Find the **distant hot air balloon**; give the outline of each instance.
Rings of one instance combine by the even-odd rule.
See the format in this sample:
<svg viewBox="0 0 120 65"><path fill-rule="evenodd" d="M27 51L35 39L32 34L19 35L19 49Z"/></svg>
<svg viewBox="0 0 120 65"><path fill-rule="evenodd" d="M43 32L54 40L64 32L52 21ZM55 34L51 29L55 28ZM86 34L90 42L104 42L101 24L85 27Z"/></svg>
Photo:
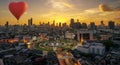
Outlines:
<svg viewBox="0 0 120 65"><path fill-rule="evenodd" d="M27 3L25 2L11 2L9 5L9 9L11 13L15 16L18 21L22 15L23 15L27 8Z"/></svg>

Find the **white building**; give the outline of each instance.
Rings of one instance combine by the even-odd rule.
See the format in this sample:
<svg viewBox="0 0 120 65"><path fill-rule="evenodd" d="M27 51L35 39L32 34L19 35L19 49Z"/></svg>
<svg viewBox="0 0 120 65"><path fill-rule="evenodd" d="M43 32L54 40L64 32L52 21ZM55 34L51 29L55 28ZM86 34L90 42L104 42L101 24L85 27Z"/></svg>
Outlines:
<svg viewBox="0 0 120 65"><path fill-rule="evenodd" d="M89 53L89 46L78 46L76 49L83 53Z"/></svg>
<svg viewBox="0 0 120 65"><path fill-rule="evenodd" d="M82 46L77 46L76 49L81 52L84 53L96 54L103 55L105 52L105 45L104 47L102 43L87 43Z"/></svg>
<svg viewBox="0 0 120 65"><path fill-rule="evenodd" d="M74 39L75 35L74 33L71 33L67 31L66 33L65 31L65 38L70 39Z"/></svg>
<svg viewBox="0 0 120 65"><path fill-rule="evenodd" d="M89 53L96 54L98 54L103 55L105 52L105 47L101 44L103 43L95 43L91 45L89 49Z"/></svg>

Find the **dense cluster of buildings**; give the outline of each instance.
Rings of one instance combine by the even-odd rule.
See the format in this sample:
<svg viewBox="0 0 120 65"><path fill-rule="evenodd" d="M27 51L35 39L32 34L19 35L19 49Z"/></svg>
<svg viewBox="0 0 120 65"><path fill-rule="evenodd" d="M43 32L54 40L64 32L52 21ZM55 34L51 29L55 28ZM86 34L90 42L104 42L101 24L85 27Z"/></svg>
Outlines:
<svg viewBox="0 0 120 65"><path fill-rule="evenodd" d="M7 23L3 26L0 26L0 45L5 45L6 43L6 46L0 46L0 56L2 60L0 60L0 62L1 64L3 60L5 65L9 65L5 63L17 63L20 64L15 60L21 59L22 57L23 61L21 60L18 62L22 62L24 61L25 63L30 62L26 65L38 65L40 64L40 62L44 62L47 64L41 64L44 65L59 65L59 61L55 52L49 52L47 55L49 56L43 56L42 53L39 53L39 50L35 50L34 47L34 45L42 43L44 44L46 41L48 42L52 41L53 42L57 40L62 42L59 44L58 45L58 46L62 44L64 43L64 44L68 45L68 43L62 41L63 40L68 40L72 41L70 43L74 44L72 48L68 50L72 54L74 58L79 59L79 61L81 64L82 65L95 65L93 64L100 65L119 65L119 63L118 61L120 57L119 47L120 45L120 25L116 25L114 21L109 21L107 26L105 25L103 21L102 20L100 25L95 25L94 21L93 23L92 21L88 26L86 23L82 23L78 20L76 21L73 19L70 20L70 25L67 25L67 23L58 23L56 24L54 20L52 24L49 23L51 22L45 23L40 23L39 25L35 25L33 24L33 20L32 18L28 20L28 25L9 25L9 22L5 22ZM20 45L15 46L15 43L23 43L26 45L31 44L32 46L32 48L20 46ZM37 56L37 61L31 60L33 57L33 56ZM63 58L64 58L64 56L60 56ZM38 62L38 64L33 64L36 63ZM45 50L40 49L43 51ZM62 47L63 49L65 48L63 47ZM18 57L18 59L15 58ZM75 41L77 42L72 42ZM58 60L58 61L54 61L57 60ZM8 64L11 65L13 64ZM12 62L11 60L12 58ZM62 61L61 63L63 63ZM16 65L18 64L14 64ZM32 43L29 43L30 42ZM33 52L33 55L32 54ZM51 60L52 59L54 60Z"/></svg>

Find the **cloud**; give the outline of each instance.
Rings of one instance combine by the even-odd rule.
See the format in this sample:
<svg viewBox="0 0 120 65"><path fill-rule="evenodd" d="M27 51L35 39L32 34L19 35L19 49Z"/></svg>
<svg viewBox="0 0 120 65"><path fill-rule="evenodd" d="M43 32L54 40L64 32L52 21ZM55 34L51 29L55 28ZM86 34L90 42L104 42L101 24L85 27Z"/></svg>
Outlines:
<svg viewBox="0 0 120 65"><path fill-rule="evenodd" d="M83 19L87 19L88 17L88 19L93 18L97 18L99 16L97 15L101 13L99 12L98 8L89 8L91 9L87 9L83 11L78 13L79 12L71 14L70 17L73 18Z"/></svg>
<svg viewBox="0 0 120 65"><path fill-rule="evenodd" d="M104 4L100 4L99 6L99 10L102 12L109 12L120 11L120 7L114 7L116 8L111 7L108 5Z"/></svg>
<svg viewBox="0 0 120 65"><path fill-rule="evenodd" d="M102 12L109 11L113 11L113 9L107 5L103 4L100 4L99 6L99 10Z"/></svg>
<svg viewBox="0 0 120 65"><path fill-rule="evenodd" d="M93 14L98 14L99 12L100 11L96 8L90 8L92 9L88 9L84 11L84 13Z"/></svg>
<svg viewBox="0 0 120 65"><path fill-rule="evenodd" d="M120 7L116 7L115 10L116 11L120 11Z"/></svg>
<svg viewBox="0 0 120 65"><path fill-rule="evenodd" d="M74 7L72 5L64 2L62 4L66 7L70 8Z"/></svg>
<svg viewBox="0 0 120 65"><path fill-rule="evenodd" d="M67 2L63 0L49 0L49 3L53 6L51 7L57 10L64 11L70 9L74 8L73 7L72 5Z"/></svg>
<svg viewBox="0 0 120 65"><path fill-rule="evenodd" d="M113 18L116 20L120 20L120 18Z"/></svg>
<svg viewBox="0 0 120 65"><path fill-rule="evenodd" d="M100 13L99 15L101 16L105 16L108 15L106 16L110 15L108 16L115 14L115 12L103 12L105 13L101 12Z"/></svg>

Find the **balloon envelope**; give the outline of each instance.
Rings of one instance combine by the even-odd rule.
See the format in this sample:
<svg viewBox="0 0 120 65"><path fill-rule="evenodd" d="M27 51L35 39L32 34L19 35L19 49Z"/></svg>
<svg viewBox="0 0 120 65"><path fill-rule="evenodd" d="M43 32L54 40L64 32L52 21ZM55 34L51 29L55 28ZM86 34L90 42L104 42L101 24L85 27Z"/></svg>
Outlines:
<svg viewBox="0 0 120 65"><path fill-rule="evenodd" d="M27 8L27 3L25 2L11 2L9 5L9 9L11 13L15 16L18 21L22 15L23 15Z"/></svg>

